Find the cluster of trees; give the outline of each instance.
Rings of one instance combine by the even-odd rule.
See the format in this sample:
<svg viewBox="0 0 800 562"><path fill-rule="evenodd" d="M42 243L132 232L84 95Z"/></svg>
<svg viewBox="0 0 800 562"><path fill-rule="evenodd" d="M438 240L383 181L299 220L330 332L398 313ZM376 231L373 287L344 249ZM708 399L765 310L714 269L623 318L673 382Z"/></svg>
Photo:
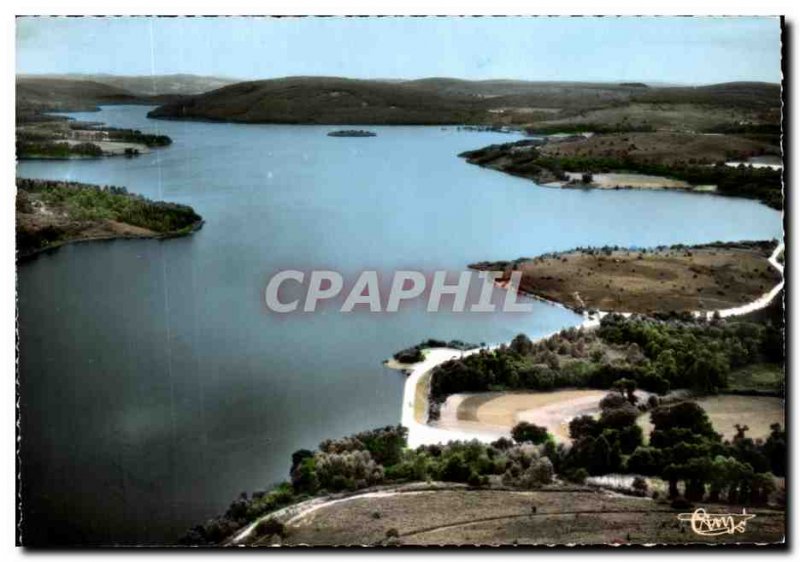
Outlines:
<svg viewBox="0 0 800 562"><path fill-rule="evenodd" d="M99 157L103 156L103 150L97 145L90 142L74 144L63 142L31 141L19 141L16 144L17 156L19 159L34 158L46 158Z"/></svg>
<svg viewBox="0 0 800 562"><path fill-rule="evenodd" d="M339 439L323 441L315 451L301 449L292 454L289 482L280 483L271 490L250 495L243 493L229 507L223 515L191 528L180 541L185 544L218 544L234 534L239 529L266 514L316 495L355 490L378 484L433 480L462 483L477 487L487 485L492 476L507 486L534 488L550 483L554 474L553 464L541 453L541 449L522 436L520 442L504 438L487 445L474 440L467 442L456 441L443 445L422 446L416 449L408 449L406 445L407 429L401 426L389 426Z"/></svg>
<svg viewBox="0 0 800 562"><path fill-rule="evenodd" d="M729 123L725 124L721 124L707 128L705 132L710 133L735 135L756 140L763 141L776 146L780 146L782 128L780 123Z"/></svg>
<svg viewBox="0 0 800 562"><path fill-rule="evenodd" d="M653 132L657 129L652 125L647 123L632 124L634 123L617 122L613 124L591 123L568 124L546 125L539 125L526 128L526 133L532 135L542 135L563 133L570 134L578 134L586 132L592 132L598 134L625 133L644 132Z"/></svg>
<svg viewBox="0 0 800 562"><path fill-rule="evenodd" d="M557 473L569 480L581 482L588 476L621 473L658 477L668 482L670 499L681 497L689 502L708 501L726 501L737 504L752 505L764 504L775 489L774 476L786 476L786 434L779 424L774 424L770 435L766 440L746 438L747 426L737 426L738 434L730 441L725 441L714 431L706 413L698 404L688 401L659 406L657 398L651 396L647 404L636 407L633 381L620 381L616 386L620 392L609 394L601 403L602 412L598 420L588 415L575 418L569 423L572 446L548 444L544 450L553 463ZM643 434L636 421L642 407L650 408L653 427L648 445L644 445Z"/></svg>
<svg viewBox="0 0 800 562"><path fill-rule="evenodd" d="M450 348L464 351L478 347L477 345L466 343L460 340L452 340L448 341L433 339L428 339L416 345L402 350L394 354L392 358L401 363L415 363L424 360L423 349L445 348Z"/></svg>
<svg viewBox="0 0 800 562"><path fill-rule="evenodd" d="M149 147L161 147L171 145L172 139L167 135L143 133L141 130L112 127L96 126L81 122L74 122L69 125L71 130L106 133L109 141L126 142L139 144L143 144Z"/></svg>
<svg viewBox="0 0 800 562"><path fill-rule="evenodd" d="M601 323L598 334L608 344L635 345L643 352L645 360L636 365L633 374L643 388L657 392L663 380L672 388L688 388L699 392L714 393L727 387L727 377L731 370L762 361L777 363L784 360L782 329L772 324L745 322L729 322L718 320L710 322L665 322L643 318L626 318L620 315L608 315Z"/></svg>
<svg viewBox="0 0 800 562"><path fill-rule="evenodd" d="M672 499L680 494L679 484L683 482L683 496L690 501L726 501L737 504L764 504L775 487L773 476L786 476L786 434L779 424L774 424L770 435L766 440L746 438L747 426L737 426L738 434L732 441L722 441L720 435L715 433L706 414L700 406L692 402L684 402L668 407L657 408L650 414L654 429L651 434L649 445L638 447L626 461L626 471L646 475L658 476L669 482L669 495Z"/></svg>
<svg viewBox="0 0 800 562"><path fill-rule="evenodd" d="M602 475L622 471L625 457L635 451L643 442L643 431L636 421L642 410L655 407L659 402L654 396L645 404L637 404L636 385L634 381L627 379L621 379L614 384L615 392L609 393L600 403L601 413L598 419L585 414L570 421L569 428L572 445L568 447L561 445L557 447L549 446L547 453L556 465L558 472L568 479L581 482L589 475Z"/></svg>
<svg viewBox="0 0 800 562"><path fill-rule="evenodd" d="M687 501L724 501L745 505L763 505L775 488L774 475L786 475L786 435L779 425L774 425L768 440L752 440L746 436L747 427L738 426L738 435L728 443L714 432L706 414L695 402L664 405L653 395L643 404L638 404L635 381L621 379L602 401L600 417L582 416L570 421L571 445L557 444L545 428L522 422L512 429L513 439L501 438L490 444L458 441L409 449L406 445L407 429L401 426L389 426L339 439L322 441L316 451L301 449L292 454L289 482L280 483L269 491L240 495L223 515L191 529L181 540L186 544L218 544L252 521L283 507L321 494L356 490L380 484L433 480L462 483L475 487L497 484L524 489L533 489L552 483L556 473L568 480L581 483L590 475L625 473L660 477L669 483L669 496ZM642 430L636 423L639 412L650 409L653 426L649 445L644 445ZM647 487L641 477L634 480L635 493L642 493ZM280 522L273 521L269 524L280 529Z"/></svg>
<svg viewBox="0 0 800 562"><path fill-rule="evenodd" d="M731 167L719 162L714 165L710 162L696 161L665 163L646 161L625 156L616 157L606 156L546 156L530 144L509 143L498 145L493 145L477 150L465 152L461 156L478 165L487 166L497 162L497 167L508 173L541 181L552 178L567 180L564 170L588 173L628 172L668 177L685 181L693 185L717 185L717 193L757 199L776 209L783 209L782 171L768 168L756 168L748 166Z"/></svg>
<svg viewBox="0 0 800 562"><path fill-rule="evenodd" d="M756 168L748 166L731 167L721 163L711 166L698 162L666 164L651 162L645 162L628 158L571 156L565 157L551 157L535 156L529 162L538 166L554 170L580 170L594 173L622 171L675 178L696 185L717 185L717 193L757 199L776 209L783 209L782 178L782 171L768 168Z"/></svg>
<svg viewBox="0 0 800 562"><path fill-rule="evenodd" d="M71 182L26 179L20 178L17 182L18 189L38 198L48 206L62 209L67 212L70 219L81 221L112 220L149 229L159 233L178 233L191 227L202 218L189 206L172 203L151 201L141 196L128 193L125 188L110 186L100 186Z"/></svg>
<svg viewBox="0 0 800 562"><path fill-rule="evenodd" d="M781 329L773 324L685 319L680 322L668 322L642 317L624 317L620 315L607 315L595 332L571 328L542 341L534 343L524 335L519 335L508 345L493 351L485 350L467 357L446 362L435 369L431 379L431 418L437 419L439 405L453 393L510 390L531 390L544 391L567 387L579 387L607 389L618 379L632 379L642 389L662 395L673 389L683 388L705 393L715 393L726 388L729 371L757 362L783 362L783 338Z"/></svg>
<svg viewBox="0 0 800 562"><path fill-rule="evenodd" d="M169 136L156 134L146 134L138 130L105 127L98 130L109 132L109 140L120 142L125 142L143 144L149 147L163 147L171 144L172 140Z"/></svg>

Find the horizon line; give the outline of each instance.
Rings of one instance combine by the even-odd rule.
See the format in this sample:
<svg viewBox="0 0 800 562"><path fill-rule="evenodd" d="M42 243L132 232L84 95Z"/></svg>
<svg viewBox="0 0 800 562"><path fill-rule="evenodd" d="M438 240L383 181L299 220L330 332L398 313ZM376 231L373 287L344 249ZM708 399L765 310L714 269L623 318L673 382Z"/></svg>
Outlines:
<svg viewBox="0 0 800 562"><path fill-rule="evenodd" d="M755 79L734 79L711 82L690 82L652 81L632 79L624 79L601 81L570 79L557 79L539 80L524 78L496 77L486 78L463 78L455 76L425 76L410 78L368 78L337 75L318 74L318 75L301 74L254 78L247 78L210 74L197 74L189 72L175 72L152 74L120 74L105 72L46 72L42 73L30 72L15 72L15 77L59 77L80 76L84 77L101 76L120 78L153 78L175 76L186 76L227 80L237 83L298 78L334 78L358 81L407 82L438 79L445 80L456 80L466 82L480 82L503 81L546 84L553 83L618 85L625 84L638 83L660 87L698 87L723 84L740 83L751 83L775 85L780 86L782 81L775 82Z"/></svg>

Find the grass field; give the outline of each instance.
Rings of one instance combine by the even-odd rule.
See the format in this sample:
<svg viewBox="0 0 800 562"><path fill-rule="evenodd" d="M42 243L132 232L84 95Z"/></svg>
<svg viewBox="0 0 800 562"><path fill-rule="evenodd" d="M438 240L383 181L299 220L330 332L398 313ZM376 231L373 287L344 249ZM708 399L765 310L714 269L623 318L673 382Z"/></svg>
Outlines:
<svg viewBox="0 0 800 562"><path fill-rule="evenodd" d="M665 130L695 132L703 131L723 123L737 123L742 121L780 123L779 108L761 109L753 109L745 107L732 107L723 105L711 106L704 104L682 103L634 103L619 105L581 112L567 117L550 118L533 124L532 129L557 130L558 128L571 129L582 126L587 130L594 130L599 127L608 128L649 127L655 130Z"/></svg>
<svg viewBox="0 0 800 562"><path fill-rule="evenodd" d="M771 247L733 246L722 247L710 246L679 249L666 249L643 252L622 250L603 252L574 251L537 257L515 264L522 273L521 290L573 308L593 308L604 311L648 313L678 311L710 311L736 307L757 299L770 290L781 278L767 261ZM477 269L497 268L497 264L476 264Z"/></svg>
<svg viewBox="0 0 800 562"><path fill-rule="evenodd" d="M748 513L756 513L743 534L702 537L694 534L687 523L678 522L677 516L679 512L662 503L645 498L626 497L605 492L557 488L534 491L478 490L461 488L421 491L364 497L329 503L307 513L302 513L286 521L286 535L282 542L287 545L377 545L386 544L429 545L568 544L726 542L778 542L785 534L784 512L768 509L748 509ZM725 505L703 505L711 513L741 512L739 507ZM273 538L262 538L260 544L275 544Z"/></svg>
<svg viewBox="0 0 800 562"><path fill-rule="evenodd" d="M546 155L566 157L570 156L628 158L634 161L658 162L664 164L672 164L678 162L714 163L728 160L734 157L744 159L770 152L780 154L779 148L763 142L730 135L704 135L668 132L641 133L622 133L595 135L591 137L549 143L542 147L541 152Z"/></svg>
<svg viewBox="0 0 800 562"><path fill-rule="evenodd" d="M785 374L783 365L778 364L760 363L737 370L729 374L728 379L728 388L733 391L748 391L765 392L782 394L784 389L784 378Z"/></svg>

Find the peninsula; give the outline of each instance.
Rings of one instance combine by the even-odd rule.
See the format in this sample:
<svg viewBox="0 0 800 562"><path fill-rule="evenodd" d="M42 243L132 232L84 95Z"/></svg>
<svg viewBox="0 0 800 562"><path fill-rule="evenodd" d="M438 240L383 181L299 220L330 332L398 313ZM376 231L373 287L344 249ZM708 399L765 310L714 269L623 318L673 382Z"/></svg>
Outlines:
<svg viewBox="0 0 800 562"><path fill-rule="evenodd" d="M100 186L71 182L24 179L18 178L16 208L17 250L20 258L30 257L40 252L73 242L122 238L165 238L190 234L202 226L202 218L190 207L173 203L151 201L140 196L128 193L125 188L110 186Z"/></svg>
<svg viewBox="0 0 800 562"><path fill-rule="evenodd" d="M516 270L522 272L520 291L566 306L580 312L591 310L648 314L722 310L737 307L757 299L768 292L781 281L782 275L768 260L775 247L775 241L720 243L692 246L680 245L659 247L651 249L631 249L615 247L583 248L512 261L484 262L470 265L473 269L511 272Z"/></svg>

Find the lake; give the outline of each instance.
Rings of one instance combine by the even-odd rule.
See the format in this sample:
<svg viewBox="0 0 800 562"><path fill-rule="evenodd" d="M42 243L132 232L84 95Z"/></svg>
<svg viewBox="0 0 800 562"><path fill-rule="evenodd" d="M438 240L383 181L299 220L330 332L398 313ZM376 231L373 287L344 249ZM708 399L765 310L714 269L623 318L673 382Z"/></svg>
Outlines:
<svg viewBox="0 0 800 562"><path fill-rule="evenodd" d="M144 106L110 106L97 113L70 114L79 119L170 135L174 145L137 158L20 162L17 175L123 186L150 198L190 204L207 222L194 236L166 241L114 241L70 245L20 266L18 275L22 453L23 531L25 543L158 544L174 541L189 526L222 512L241 491L260 491L288 476L291 452L328 438L399 422L403 375L380 364L395 351L430 337L490 343L504 342L522 331L532 337L580 323L579 315L538 301L531 314L432 314L413 304L394 314L342 313L329 308L313 314L275 315L264 308L263 292L270 275L281 269L334 269L350 277L365 268L389 273L397 269L461 271L475 261L509 259L589 245L645 246L782 237L782 214L754 201L690 193L553 189L463 162L458 152L516 139L512 135L434 127L373 127L376 138L336 138L325 135L338 127L255 125L147 120Z"/></svg>

